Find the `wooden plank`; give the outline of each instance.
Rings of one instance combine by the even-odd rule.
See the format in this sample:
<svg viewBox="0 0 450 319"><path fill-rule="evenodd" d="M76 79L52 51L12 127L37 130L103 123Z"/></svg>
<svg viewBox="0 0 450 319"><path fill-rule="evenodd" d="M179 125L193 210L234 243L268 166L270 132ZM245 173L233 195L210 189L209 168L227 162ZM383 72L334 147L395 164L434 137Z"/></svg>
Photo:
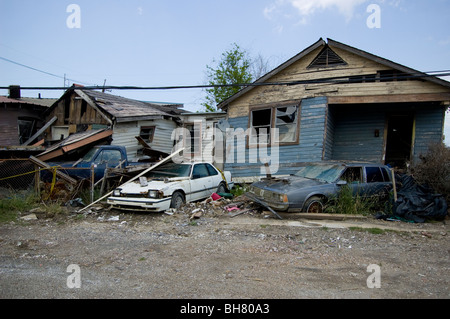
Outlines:
<svg viewBox="0 0 450 319"><path fill-rule="evenodd" d="M90 97L81 90L76 89L75 92L76 93L85 100L88 104L89 105L96 110L97 114L98 115L99 115L104 119L110 124L112 125L113 124L110 118L103 113L91 99Z"/></svg>
<svg viewBox="0 0 450 319"><path fill-rule="evenodd" d="M46 163L33 156L30 156L29 158L31 162L35 164L42 168L46 168L47 169L52 170L52 167ZM72 184L77 184L77 180L63 173L58 169L56 169L56 175L66 181Z"/></svg>
<svg viewBox="0 0 450 319"><path fill-rule="evenodd" d="M25 146L32 142L35 139L41 134L52 124L57 120L57 117L55 116L49 121L37 132L24 143L21 145Z"/></svg>
<svg viewBox="0 0 450 319"><path fill-rule="evenodd" d="M379 95L357 96L332 96L328 97L328 104L354 104L377 103L389 103L412 102L417 102L440 101L450 101L450 93L423 93L421 94L401 94Z"/></svg>
<svg viewBox="0 0 450 319"><path fill-rule="evenodd" d="M183 149L179 149L167 157L156 164L145 170L123 184L119 186L119 187L129 183L137 179L142 176L148 172L165 163L172 159L174 157L178 155L182 150ZM98 202L109 196L114 192L112 191L97 200L86 206L80 210L78 211L80 212L84 210Z"/></svg>

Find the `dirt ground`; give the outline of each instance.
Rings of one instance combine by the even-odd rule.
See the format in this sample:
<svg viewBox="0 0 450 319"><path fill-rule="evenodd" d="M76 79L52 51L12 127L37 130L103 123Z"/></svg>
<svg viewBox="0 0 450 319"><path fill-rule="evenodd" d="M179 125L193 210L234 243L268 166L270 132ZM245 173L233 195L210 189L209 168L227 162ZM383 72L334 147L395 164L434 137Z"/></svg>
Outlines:
<svg viewBox="0 0 450 319"><path fill-rule="evenodd" d="M249 212L236 216L220 207L205 209L199 218L191 218L197 206L191 206L181 211L157 214L127 213L106 209L99 205L80 213L75 210L51 217L35 213L38 218L0 225L0 298L51 298L62 299L83 298L108 299L112 298L141 299L265 299L404 298L437 299L450 298L449 279L450 228L449 221L420 224L378 220L371 218L339 221L328 219L305 219L303 215L284 213L282 221L269 212Z"/></svg>

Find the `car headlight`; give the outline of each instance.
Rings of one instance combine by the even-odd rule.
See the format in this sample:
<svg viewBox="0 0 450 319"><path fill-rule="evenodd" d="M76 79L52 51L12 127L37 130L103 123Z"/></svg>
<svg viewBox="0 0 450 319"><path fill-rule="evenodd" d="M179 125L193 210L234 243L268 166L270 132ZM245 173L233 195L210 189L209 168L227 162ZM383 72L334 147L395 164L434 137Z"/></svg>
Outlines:
<svg viewBox="0 0 450 319"><path fill-rule="evenodd" d="M117 196L115 197L120 196L121 196L121 189L119 188L115 189L114 188L113 195L113 196Z"/></svg>
<svg viewBox="0 0 450 319"><path fill-rule="evenodd" d="M157 190L149 190L148 193L148 197L151 198L160 198L160 192Z"/></svg>

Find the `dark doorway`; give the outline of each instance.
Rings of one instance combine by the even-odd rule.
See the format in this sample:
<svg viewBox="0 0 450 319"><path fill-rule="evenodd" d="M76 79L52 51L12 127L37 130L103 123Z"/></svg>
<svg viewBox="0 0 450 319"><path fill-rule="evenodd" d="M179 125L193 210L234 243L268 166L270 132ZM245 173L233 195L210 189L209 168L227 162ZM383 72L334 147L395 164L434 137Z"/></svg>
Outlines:
<svg viewBox="0 0 450 319"><path fill-rule="evenodd" d="M385 163L390 165L393 167L405 168L407 163L411 158L414 116L410 114L404 114L400 115L391 115L388 120L388 128L386 144L386 150Z"/></svg>

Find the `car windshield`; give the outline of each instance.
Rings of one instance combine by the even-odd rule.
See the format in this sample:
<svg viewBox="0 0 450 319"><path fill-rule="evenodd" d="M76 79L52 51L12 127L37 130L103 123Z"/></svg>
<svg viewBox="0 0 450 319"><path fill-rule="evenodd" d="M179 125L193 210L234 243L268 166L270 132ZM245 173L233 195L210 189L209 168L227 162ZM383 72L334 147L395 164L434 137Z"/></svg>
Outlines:
<svg viewBox="0 0 450 319"><path fill-rule="evenodd" d="M326 182L331 183L337 180L345 168L344 166L335 164L320 164L322 165L316 164L318 165L309 165L302 168L296 173L293 175L310 179L314 179L321 180Z"/></svg>
<svg viewBox="0 0 450 319"><path fill-rule="evenodd" d="M97 152L97 148L93 147L95 148L93 148L87 153L86 154L83 158L82 160L88 162L92 161L93 157L96 153Z"/></svg>
<svg viewBox="0 0 450 319"><path fill-rule="evenodd" d="M163 178L168 177L166 178L181 177L187 177L190 175L191 169L191 164L190 164L167 163L162 165L147 173L146 176L148 178Z"/></svg>

